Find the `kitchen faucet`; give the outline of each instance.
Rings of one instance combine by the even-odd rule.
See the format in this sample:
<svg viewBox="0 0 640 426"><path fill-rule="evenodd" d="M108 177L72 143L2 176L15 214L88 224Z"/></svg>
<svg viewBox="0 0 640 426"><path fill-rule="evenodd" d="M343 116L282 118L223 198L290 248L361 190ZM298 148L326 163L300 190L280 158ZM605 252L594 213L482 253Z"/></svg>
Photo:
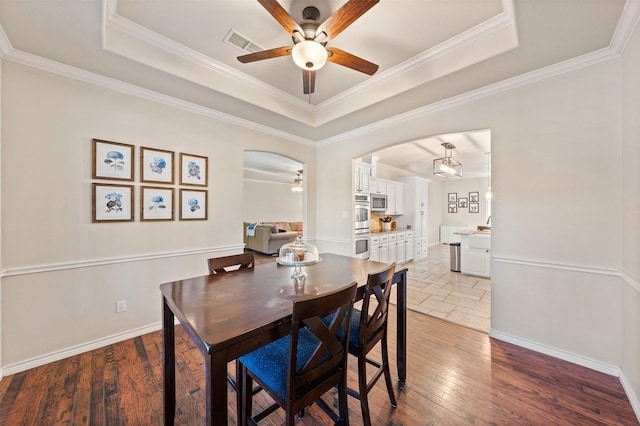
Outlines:
<svg viewBox="0 0 640 426"><path fill-rule="evenodd" d="M489 225L491 221L491 216L489 216L487 220L486 224Z"/></svg>

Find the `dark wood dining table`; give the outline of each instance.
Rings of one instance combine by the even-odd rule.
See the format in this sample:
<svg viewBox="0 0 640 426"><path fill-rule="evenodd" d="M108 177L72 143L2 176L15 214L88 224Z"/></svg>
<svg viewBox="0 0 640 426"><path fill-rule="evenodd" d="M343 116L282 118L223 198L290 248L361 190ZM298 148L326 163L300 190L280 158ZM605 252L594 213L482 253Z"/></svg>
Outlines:
<svg viewBox="0 0 640 426"><path fill-rule="evenodd" d="M175 372L175 319L176 317L205 358L206 398L206 425L227 425L227 363L289 333L293 301L297 297L329 292L354 282L358 283L358 299L362 295L369 273L374 273L386 268L387 264L340 255L326 253L320 254L321 262L303 267L307 275L304 287L296 289L291 278L293 268L280 265L274 262L230 273L196 277L163 284L160 286L163 302L163 331L162 348L165 425L173 425L175 418ZM398 377L402 384L406 378L406 269L396 269L393 282L397 287L397 359Z"/></svg>

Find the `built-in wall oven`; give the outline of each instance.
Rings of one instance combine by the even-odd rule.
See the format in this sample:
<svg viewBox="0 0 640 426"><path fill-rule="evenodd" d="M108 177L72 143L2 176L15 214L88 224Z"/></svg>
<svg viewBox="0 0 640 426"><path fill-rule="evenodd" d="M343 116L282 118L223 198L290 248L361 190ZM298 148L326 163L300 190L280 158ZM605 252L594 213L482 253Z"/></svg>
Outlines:
<svg viewBox="0 0 640 426"><path fill-rule="evenodd" d="M369 259L370 255L370 247L369 249L370 241L370 233L364 234L355 234L355 257L363 259Z"/></svg>
<svg viewBox="0 0 640 426"><path fill-rule="evenodd" d="M356 194L354 202L355 209L354 211L355 247L355 257L365 259L369 259L370 216L370 200L368 194Z"/></svg>
<svg viewBox="0 0 640 426"><path fill-rule="evenodd" d="M369 194L355 194L354 212L355 228L356 232L361 231L366 229L366 232L369 233L370 227L370 209Z"/></svg>

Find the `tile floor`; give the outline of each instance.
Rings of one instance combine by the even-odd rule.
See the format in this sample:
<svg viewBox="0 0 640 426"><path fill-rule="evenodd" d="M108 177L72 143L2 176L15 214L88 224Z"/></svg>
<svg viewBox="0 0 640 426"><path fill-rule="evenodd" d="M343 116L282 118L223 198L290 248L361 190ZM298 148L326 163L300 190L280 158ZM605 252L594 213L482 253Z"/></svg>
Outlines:
<svg viewBox="0 0 640 426"><path fill-rule="evenodd" d="M449 245L443 244L438 244L428 248L428 254L426 258L398 265L398 268L408 268L408 306L411 310L446 320L450 322L487 333L490 327L490 301L491 297L490 280L477 277L468 276L450 271L449 255L450 249ZM275 257L256 252L256 263L275 262ZM395 291L391 298L395 298Z"/></svg>
<svg viewBox="0 0 640 426"><path fill-rule="evenodd" d="M409 309L446 320L467 327L488 333L490 326L490 304L491 294L490 279L470 276L450 271L449 252L449 245L439 244L429 247L427 257L397 266L408 268L408 305Z"/></svg>

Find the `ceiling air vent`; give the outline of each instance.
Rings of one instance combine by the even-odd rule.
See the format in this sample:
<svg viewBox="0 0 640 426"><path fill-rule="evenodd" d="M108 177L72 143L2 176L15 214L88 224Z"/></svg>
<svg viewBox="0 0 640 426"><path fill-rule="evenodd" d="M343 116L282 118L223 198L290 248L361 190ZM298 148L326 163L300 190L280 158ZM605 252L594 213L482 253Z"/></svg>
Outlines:
<svg viewBox="0 0 640 426"><path fill-rule="evenodd" d="M231 29L224 38L224 42L232 46L237 48L242 51L248 53L253 53L265 50L262 47L250 40L246 37L232 29Z"/></svg>

